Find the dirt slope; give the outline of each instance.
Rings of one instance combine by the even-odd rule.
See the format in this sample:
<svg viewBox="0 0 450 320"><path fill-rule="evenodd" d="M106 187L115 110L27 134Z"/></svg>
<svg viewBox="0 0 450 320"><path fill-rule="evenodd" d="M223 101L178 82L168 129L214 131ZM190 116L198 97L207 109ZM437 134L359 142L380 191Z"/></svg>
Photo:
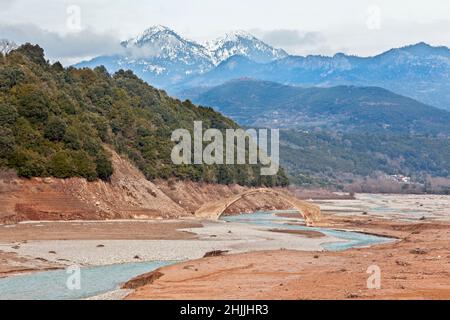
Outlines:
<svg viewBox="0 0 450 320"><path fill-rule="evenodd" d="M47 178L22 179L9 172L0 173L0 223L13 223L30 220L67 220L84 219L88 220L142 218L174 218L190 216L204 203L237 194L248 189L241 186L234 185L230 186L189 182L149 181L127 160L112 152L114 172L110 182L99 181L89 182L80 178L63 179ZM268 199L266 195L256 195L242 200L229 208L228 213L251 212L260 209L289 209L291 205L287 205L279 199Z"/></svg>
<svg viewBox="0 0 450 320"><path fill-rule="evenodd" d="M130 162L113 153L114 173L110 182L99 181L89 182L82 178L60 179L48 178L20 179L7 174L0 181L0 222L14 222L26 220L42 220L105 219L162 217L164 218L184 216L188 213L168 197L154 184L146 179Z"/></svg>

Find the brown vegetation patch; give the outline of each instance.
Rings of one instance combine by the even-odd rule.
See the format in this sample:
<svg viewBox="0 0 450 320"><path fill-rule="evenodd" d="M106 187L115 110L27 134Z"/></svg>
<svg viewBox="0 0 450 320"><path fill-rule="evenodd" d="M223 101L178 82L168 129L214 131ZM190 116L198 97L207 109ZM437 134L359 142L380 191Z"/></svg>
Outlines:
<svg viewBox="0 0 450 320"><path fill-rule="evenodd" d="M326 236L322 233L318 231L312 230L293 230L275 229L271 229L268 231L274 232L281 233L298 235L305 236L308 238L319 238L324 237Z"/></svg>
<svg viewBox="0 0 450 320"><path fill-rule="evenodd" d="M125 283L122 287L122 289L134 289L147 285L151 284L155 281L163 276L164 274L158 271L154 271L137 277Z"/></svg>
<svg viewBox="0 0 450 320"><path fill-rule="evenodd" d="M213 251L212 251L205 253L204 258L211 257L222 256L230 251L226 250L215 250Z"/></svg>

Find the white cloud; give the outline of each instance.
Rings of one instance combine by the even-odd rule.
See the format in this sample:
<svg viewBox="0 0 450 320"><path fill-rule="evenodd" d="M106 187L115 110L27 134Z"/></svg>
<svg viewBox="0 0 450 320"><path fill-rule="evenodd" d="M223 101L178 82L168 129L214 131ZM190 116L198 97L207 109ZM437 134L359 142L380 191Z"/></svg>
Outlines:
<svg viewBox="0 0 450 320"><path fill-rule="evenodd" d="M69 33L62 35L52 31L47 31L31 24L20 24L18 25L0 25L0 38L8 39L12 40L18 44L22 44L28 42L39 45L45 49L46 55L50 60L59 60L65 64L69 64L86 57L91 57L101 55L118 53L123 50L120 45L120 41L113 33L98 33L88 29L75 33Z"/></svg>
<svg viewBox="0 0 450 320"><path fill-rule="evenodd" d="M298 30L286 29L267 30L253 29L250 32L265 42L277 48L282 48L292 54L307 54L312 52L310 51L321 51L327 46L326 37L320 32L303 32Z"/></svg>
<svg viewBox="0 0 450 320"><path fill-rule="evenodd" d="M10 9L13 5L14 4L14 0L0 0L0 9L2 10L6 10Z"/></svg>
<svg viewBox="0 0 450 320"><path fill-rule="evenodd" d="M158 24L167 25L183 35L198 41L209 40L231 30L241 29L250 31L258 29L263 40L296 54L332 54L338 51L362 55L373 55L390 48L421 41L433 44L450 46L450 35L447 31L450 24L450 2L446 0L340 0L316 0L312 2L308 0L230 0L226 1L196 0L48 0L0 0L0 38L4 32L3 26L38 26L41 31L27 30L30 34L21 35L21 39L27 36L32 42L40 42L53 57L60 55L65 59L73 59L77 56L94 55L98 52L115 51L115 47L121 41L109 42L115 38L123 40L135 35L152 25ZM67 8L72 5L78 5L81 10L81 33L69 35L67 27ZM375 4L379 10L379 20L372 9ZM17 43L21 40L13 38ZM75 43L70 45L69 40Z"/></svg>

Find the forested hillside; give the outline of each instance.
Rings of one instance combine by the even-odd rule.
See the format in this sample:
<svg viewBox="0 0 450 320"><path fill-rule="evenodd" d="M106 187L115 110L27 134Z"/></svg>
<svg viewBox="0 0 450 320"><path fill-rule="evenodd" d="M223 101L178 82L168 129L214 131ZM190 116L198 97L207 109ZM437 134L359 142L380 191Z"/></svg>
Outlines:
<svg viewBox="0 0 450 320"><path fill-rule="evenodd" d="M293 130L283 130L281 134L281 163L290 175L290 181L299 185L346 186L366 177L375 176L382 174L392 175L396 174L410 176L414 182L425 183L428 176L447 178L450 177L450 140L446 138L441 138L429 136L416 136L392 134L348 133L326 132L327 131L308 132Z"/></svg>
<svg viewBox="0 0 450 320"><path fill-rule="evenodd" d="M190 96L194 102L210 106L230 117L241 125L298 129L308 129L319 127L334 131L349 132L355 132L417 134L450 134L450 112L433 107L378 87L365 87L343 86L324 88L315 87L307 88L284 85L272 82L247 79L241 79L228 82L224 84Z"/></svg>
<svg viewBox="0 0 450 320"><path fill-rule="evenodd" d="M213 88L200 90L190 96L193 101L213 107L244 126L282 128L281 137L281 163L288 173L291 183L307 186L332 186L341 188L351 184L358 183L371 176L402 175L410 177L414 183L424 184L424 191L428 177L437 177L448 180L450 176L450 112L432 107L381 88L343 86L327 88L307 88L284 85L272 82L241 79L229 82ZM450 188L446 187L434 192L450 192ZM377 191L385 190L380 187Z"/></svg>
<svg viewBox="0 0 450 320"><path fill-rule="evenodd" d="M209 108L197 107L189 101L181 102L150 86L138 78L130 71L121 70L111 75L101 66L93 70L87 69L63 68L59 62L52 64L45 60L43 48L27 44L0 57L0 167L14 168L21 177L52 176L60 178L83 177L91 181L98 179L108 180L113 171L110 158L105 145L109 145L119 153L130 158L148 179L163 178L172 178L221 183L238 183L242 185L285 185L288 181L281 169L278 176L261 178L259 166L240 165L232 166L219 166L193 165L177 166L172 164L170 154L173 144L170 139L173 130L179 128L191 129L194 121L203 121L204 128L236 128L237 124Z"/></svg>

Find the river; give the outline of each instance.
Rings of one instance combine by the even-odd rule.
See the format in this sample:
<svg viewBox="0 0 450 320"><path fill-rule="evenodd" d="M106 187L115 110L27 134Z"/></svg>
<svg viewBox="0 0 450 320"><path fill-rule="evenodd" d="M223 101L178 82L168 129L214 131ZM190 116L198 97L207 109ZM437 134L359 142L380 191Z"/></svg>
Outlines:
<svg viewBox="0 0 450 320"><path fill-rule="evenodd" d="M81 289L68 290L66 282L70 275L64 270L47 271L9 277L0 279L0 299L33 299L37 300L82 299L98 295L118 289L122 283L138 275L152 271L160 267L176 263L176 261L151 261L140 263L129 263L101 266L85 267L81 269ZM261 212L236 216L223 217L222 220L230 222L250 224L263 227L290 230L313 230L340 239L335 242L324 243L322 248L333 251L344 250L355 247L362 247L394 241L390 239L356 232L308 227L288 224L299 220L277 216L278 211L273 212Z"/></svg>

